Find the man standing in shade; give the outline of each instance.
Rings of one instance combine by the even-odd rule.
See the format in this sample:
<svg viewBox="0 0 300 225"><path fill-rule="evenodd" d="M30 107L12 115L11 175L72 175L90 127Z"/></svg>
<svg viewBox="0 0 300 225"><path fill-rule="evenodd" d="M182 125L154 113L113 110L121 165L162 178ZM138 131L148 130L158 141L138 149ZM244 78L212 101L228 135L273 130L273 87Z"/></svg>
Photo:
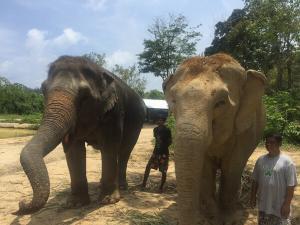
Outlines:
<svg viewBox="0 0 300 225"><path fill-rule="evenodd" d="M166 127L164 123L165 123L166 118L159 118L157 122L158 126L154 128L153 133L153 134L155 138L155 147L152 155L147 164L142 185L142 189L146 187L146 183L150 173L151 168L152 169L158 170L162 173L161 184L159 190L162 194L163 190L163 187L166 180L168 167L169 155L169 150L168 148L172 142L171 132L169 128Z"/></svg>
<svg viewBox="0 0 300 225"><path fill-rule="evenodd" d="M294 190L297 183L296 169L294 164L288 156L281 153L280 148L282 141L281 135L271 134L266 137L265 145L268 152L268 154L261 156L256 162L252 177L253 179L251 195L251 206L254 208L256 204L256 196L258 192L258 208L259 212L258 221L258 225L289 225L290 223L291 202L294 194Z"/></svg>

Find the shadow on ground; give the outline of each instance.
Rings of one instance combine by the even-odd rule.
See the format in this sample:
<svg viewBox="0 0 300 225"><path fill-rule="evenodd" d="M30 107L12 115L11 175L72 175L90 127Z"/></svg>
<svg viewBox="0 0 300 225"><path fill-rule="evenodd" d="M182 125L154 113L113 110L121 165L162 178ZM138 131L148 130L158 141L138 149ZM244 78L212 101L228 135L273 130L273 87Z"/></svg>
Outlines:
<svg viewBox="0 0 300 225"><path fill-rule="evenodd" d="M97 201L98 192L99 188L99 183L89 183L89 191L91 199L91 203L87 206L74 209L69 209L65 208L63 204L66 200L70 192L70 188L67 188L61 191L53 194L56 195L47 202L46 206L38 212L31 215L31 219L28 225L38 225L45 224L46 221L51 224L55 224L66 225L71 224L77 221L79 221L83 218L88 214L102 207ZM19 225L21 220L23 216L17 216L11 224L12 225Z"/></svg>
<svg viewBox="0 0 300 225"><path fill-rule="evenodd" d="M150 175L147 186L145 190L141 190L140 184L142 183L143 174L134 172L128 172L129 189L125 191L121 191L121 201L112 207L108 206L102 207L97 201L99 190L99 182L89 183L89 191L91 199L91 204L87 206L75 209L67 209L62 206L71 190L68 188L54 193L54 197L47 202L46 207L34 214L32 214L28 225L36 225L45 224L45 221L51 221L50 224L54 224L67 225L76 223L78 221L88 220L92 225L94 221L102 221L99 219L103 218L103 223L110 216L114 223L106 223L109 224L124 224L137 225L141 224L146 225L154 224L161 225L176 225L178 220L178 211L176 201L177 195L174 175L169 177L168 177L164 192L165 193L158 193L158 188L160 184L160 173L154 173ZM245 206L240 205L234 225L241 225L245 224L249 216L249 210L247 210ZM18 215L10 225L20 225L23 217ZM199 221L199 224L213 225L213 223ZM242 178L245 180L249 179L247 174L246 174L246 178ZM106 216L107 211L112 215ZM245 191L243 192L248 192L247 185ZM94 216L90 216L91 212Z"/></svg>

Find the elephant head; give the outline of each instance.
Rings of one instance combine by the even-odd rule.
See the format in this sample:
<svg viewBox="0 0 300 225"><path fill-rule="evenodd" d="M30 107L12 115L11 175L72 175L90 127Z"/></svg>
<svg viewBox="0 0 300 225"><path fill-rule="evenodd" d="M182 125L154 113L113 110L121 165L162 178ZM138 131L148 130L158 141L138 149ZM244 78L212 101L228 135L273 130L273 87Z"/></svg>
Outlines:
<svg viewBox="0 0 300 225"><path fill-rule="evenodd" d="M31 184L33 191L33 196L32 200L28 202L22 201L19 204L19 210L16 214L25 214L35 212L44 206L48 200L50 189L50 184L47 169L44 162L43 157L49 153L63 140L67 142L70 136L74 135L79 136L84 140L85 136L92 128L89 121L96 121L108 111L114 107L117 98L114 80L108 72L86 59L77 57L62 56L50 65L48 77L42 84L42 89L45 100L45 108L41 124L37 132L21 152L20 159L21 164ZM85 128L79 130L78 127Z"/></svg>
<svg viewBox="0 0 300 225"><path fill-rule="evenodd" d="M195 57L188 59L181 64L174 75L172 75L164 82L163 87L168 105L176 120L175 151L175 163L178 194L178 200L180 224L195 224L199 207L199 191L201 187L201 180L203 169L205 155L211 155L217 158L221 158L226 154L226 150L225 146L234 141L234 137L252 127L256 120L256 112L260 106L266 80L265 76L261 73L253 70L246 71L241 67L239 63L229 56L224 54L217 54L209 57Z"/></svg>

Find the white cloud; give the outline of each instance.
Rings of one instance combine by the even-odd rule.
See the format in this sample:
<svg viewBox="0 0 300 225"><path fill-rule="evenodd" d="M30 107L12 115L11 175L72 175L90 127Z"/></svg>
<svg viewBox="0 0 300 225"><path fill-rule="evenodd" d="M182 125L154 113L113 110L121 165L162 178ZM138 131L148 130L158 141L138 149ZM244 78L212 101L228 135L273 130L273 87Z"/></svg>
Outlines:
<svg viewBox="0 0 300 225"><path fill-rule="evenodd" d="M41 54L41 53L46 46L49 41L45 39L45 35L48 33L46 31L42 31L35 28L33 28L27 32L27 38L25 44L25 45L30 52L37 54Z"/></svg>
<svg viewBox="0 0 300 225"><path fill-rule="evenodd" d="M59 50L66 49L71 46L75 45L81 42L87 42L87 38L79 32L74 31L72 28L66 28L64 29L62 34L57 36L58 37L51 38L47 38L48 33L47 31L43 31L36 28L32 28L34 29L30 29L27 33L27 38L25 44L25 46L30 53L37 56L39 55L46 54L46 52L54 52L59 49Z"/></svg>
<svg viewBox="0 0 300 225"><path fill-rule="evenodd" d="M0 74L8 78L12 82L18 82L30 87L39 87L41 82L45 79L47 75L48 65L61 54L70 54L70 52L76 52L78 48L82 47L81 43L85 44L87 38L79 32L75 31L71 28L64 29L62 33L53 37L50 37L49 32L35 28L31 28L26 35L25 45L20 45L19 49L15 48L16 43L25 43L17 39L9 47L18 51L12 55L3 55L0 59ZM8 37L7 32L1 32L0 28L0 42L3 38ZM0 43L0 47L3 45Z"/></svg>
<svg viewBox="0 0 300 225"><path fill-rule="evenodd" d="M80 33L75 31L71 28L66 28L61 35L55 38L54 37L53 43L57 45L64 46L68 45L72 45L76 44L81 41L87 41L87 38L83 35Z"/></svg>
<svg viewBox="0 0 300 225"><path fill-rule="evenodd" d="M86 3L85 4L86 7L96 11L105 9L106 6L105 5L107 1L108 0L85 0Z"/></svg>
<svg viewBox="0 0 300 225"><path fill-rule="evenodd" d="M108 68L112 68L115 64L118 64L124 66L130 66L136 62L136 56L133 54L127 51L123 51L119 50L117 51L105 58L105 60L108 66Z"/></svg>

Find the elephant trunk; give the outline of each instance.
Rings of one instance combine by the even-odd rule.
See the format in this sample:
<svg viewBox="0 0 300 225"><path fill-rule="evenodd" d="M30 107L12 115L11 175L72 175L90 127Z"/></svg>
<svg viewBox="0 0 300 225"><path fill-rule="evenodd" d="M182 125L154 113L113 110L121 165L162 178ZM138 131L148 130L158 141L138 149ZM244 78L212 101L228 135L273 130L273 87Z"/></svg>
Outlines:
<svg viewBox="0 0 300 225"><path fill-rule="evenodd" d="M74 93L60 90L54 90L49 93L42 122L36 134L28 144L23 149L21 153L20 160L22 166L29 180L33 190L33 198L28 204L23 201L19 202L19 211L15 214L26 214L35 212L42 208L46 203L48 199L50 191L50 184L47 169L43 157L52 151L62 140L72 126L72 122L75 118L75 108Z"/></svg>
<svg viewBox="0 0 300 225"><path fill-rule="evenodd" d="M178 203L180 215L179 216L179 225L190 225L197 224L198 213L200 206L199 201L200 197L199 195L200 191L201 176L203 168L205 153L211 140L210 127L207 118L204 118L196 123L181 123L176 125L175 162L176 175L178 195Z"/></svg>

